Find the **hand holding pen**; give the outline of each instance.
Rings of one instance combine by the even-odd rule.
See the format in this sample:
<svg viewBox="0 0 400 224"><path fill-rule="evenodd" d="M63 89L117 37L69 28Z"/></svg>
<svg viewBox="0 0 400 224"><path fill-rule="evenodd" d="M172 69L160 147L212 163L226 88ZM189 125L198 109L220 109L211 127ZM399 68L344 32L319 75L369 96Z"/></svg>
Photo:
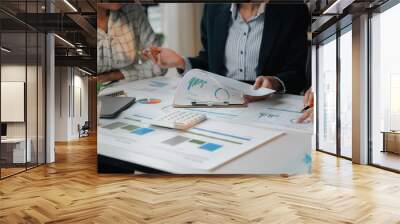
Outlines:
<svg viewBox="0 0 400 224"><path fill-rule="evenodd" d="M150 58L154 64L158 65L162 68L178 68L184 70L185 68L185 62L182 56L177 53L173 50L172 49L153 46L151 46L142 51L142 56L145 60L146 59Z"/></svg>
<svg viewBox="0 0 400 224"><path fill-rule="evenodd" d="M300 112L304 114L296 121L299 123L310 122L313 120L314 110L314 94L311 88L308 90L307 90L304 96L304 103L305 107Z"/></svg>

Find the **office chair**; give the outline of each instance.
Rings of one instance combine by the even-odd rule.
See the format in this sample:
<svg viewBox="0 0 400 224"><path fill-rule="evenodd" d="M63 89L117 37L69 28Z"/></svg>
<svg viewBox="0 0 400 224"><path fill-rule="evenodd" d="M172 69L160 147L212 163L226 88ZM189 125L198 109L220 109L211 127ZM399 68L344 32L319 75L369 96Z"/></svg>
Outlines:
<svg viewBox="0 0 400 224"><path fill-rule="evenodd" d="M89 121L85 121L85 122L82 126L81 128L79 124L78 126L79 138L84 137L85 137L89 136L89 132L90 126Z"/></svg>

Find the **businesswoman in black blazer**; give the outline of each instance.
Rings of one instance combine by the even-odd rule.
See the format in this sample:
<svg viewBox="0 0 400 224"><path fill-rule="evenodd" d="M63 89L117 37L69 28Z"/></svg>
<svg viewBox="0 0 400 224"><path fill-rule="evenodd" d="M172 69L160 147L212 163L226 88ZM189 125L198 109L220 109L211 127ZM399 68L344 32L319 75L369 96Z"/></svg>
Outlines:
<svg viewBox="0 0 400 224"><path fill-rule="evenodd" d="M152 47L143 54L153 59L154 63L166 68L176 67L182 74L192 68L198 68L253 84L256 88L265 87L292 94L298 94L307 88L306 68L307 52L307 31L310 20L309 13L306 5L302 3L286 5L271 2L269 3L216 4L205 4L201 25L201 39L203 48L196 57L183 57L171 49L158 47ZM258 98L248 98L250 102Z"/></svg>

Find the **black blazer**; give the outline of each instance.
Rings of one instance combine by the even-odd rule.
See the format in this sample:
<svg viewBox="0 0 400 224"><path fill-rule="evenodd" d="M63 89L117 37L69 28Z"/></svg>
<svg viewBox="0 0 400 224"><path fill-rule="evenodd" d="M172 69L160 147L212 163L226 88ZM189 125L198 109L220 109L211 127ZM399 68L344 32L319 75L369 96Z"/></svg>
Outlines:
<svg viewBox="0 0 400 224"><path fill-rule="evenodd" d="M287 93L298 94L303 90L307 88L306 67L306 63L308 51L307 32L310 18L307 6L304 3L287 5L270 3L266 5L265 12L265 18L262 41L260 46L259 61L257 68L258 75L266 75L275 76L279 78L284 82ZM198 56L189 58L192 67L201 69L218 74L225 74L227 70L224 64L225 47L231 18L230 4L207 4L205 6L201 23L201 38L203 49L199 52Z"/></svg>

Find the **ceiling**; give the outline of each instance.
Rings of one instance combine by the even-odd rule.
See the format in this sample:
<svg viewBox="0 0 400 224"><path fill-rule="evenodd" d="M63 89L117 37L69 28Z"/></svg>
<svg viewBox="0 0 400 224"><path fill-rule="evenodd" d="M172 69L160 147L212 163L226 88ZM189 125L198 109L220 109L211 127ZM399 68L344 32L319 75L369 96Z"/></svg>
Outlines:
<svg viewBox="0 0 400 224"><path fill-rule="evenodd" d="M8 60L16 59L23 60L26 55L30 58L37 55L36 52L43 47L40 43L38 50L37 45L36 34L47 32L58 34L55 40L56 65L78 66L94 74L96 70L96 0L47 0L47 5L45 0L0 0L0 25L2 32L2 45L12 51L6 54ZM3 51L1 55L5 55Z"/></svg>
<svg viewBox="0 0 400 224"><path fill-rule="evenodd" d="M313 18L311 27L311 31L313 36L313 42L315 43L328 37L352 23L352 18L356 17L361 14L370 11L372 11L389 1L387 0L309 0L309 4L312 11Z"/></svg>
<svg viewBox="0 0 400 224"><path fill-rule="evenodd" d="M0 27L2 31L2 45L13 51L8 54L9 58L33 54L37 51L35 43L31 43L33 36L28 34L27 38L19 33L32 32L54 32L62 38L55 38L56 65L69 65L80 66L89 70L95 73L96 67L96 8L97 0L0 0ZM368 9L377 7L388 0L303 0L309 7L312 13L312 23L311 30L314 38L327 30L346 15L355 15ZM300 0L281 0L276 2L284 4L289 4ZM28 43L27 48L25 51L26 43Z"/></svg>

